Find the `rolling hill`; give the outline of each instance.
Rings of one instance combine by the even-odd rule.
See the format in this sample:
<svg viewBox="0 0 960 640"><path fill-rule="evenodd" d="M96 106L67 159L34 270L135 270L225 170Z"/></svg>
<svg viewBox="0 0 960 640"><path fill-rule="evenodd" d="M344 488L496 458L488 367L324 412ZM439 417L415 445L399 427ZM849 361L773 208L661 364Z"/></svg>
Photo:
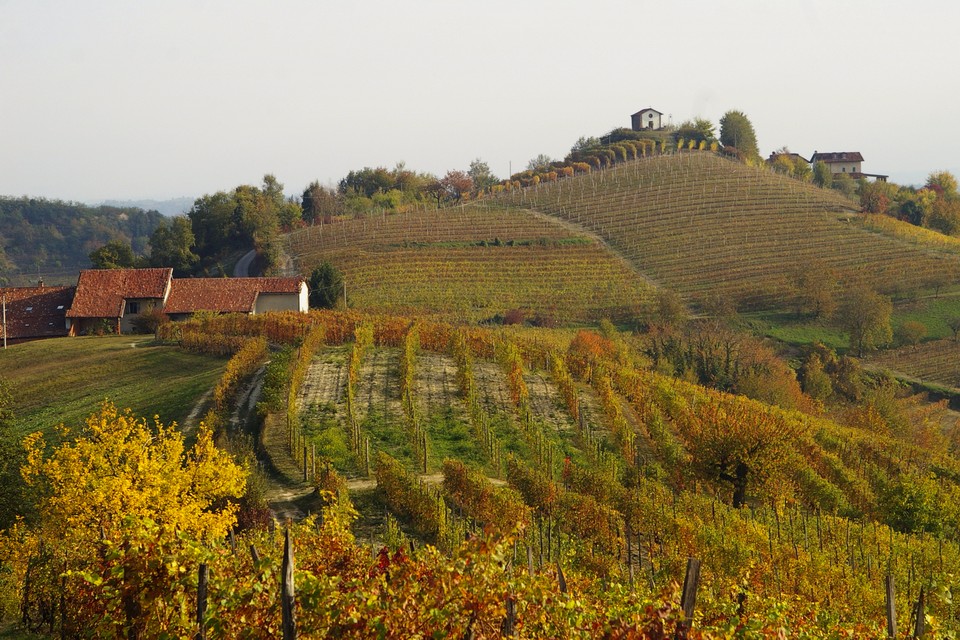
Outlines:
<svg viewBox="0 0 960 640"><path fill-rule="evenodd" d="M540 215L507 209L471 205L446 209L358 219L307 228L287 235L288 250L300 272L307 274L321 261L329 261L344 273L350 307L372 312L419 313L472 322L489 320L516 308L528 317L539 316L552 323L595 322L602 318L624 319L634 317L650 297L654 288L625 261L610 251L589 231L570 230L570 226Z"/></svg>
<svg viewBox="0 0 960 640"><path fill-rule="evenodd" d="M496 199L496 205L537 210L595 233L651 280L677 291L693 303L715 294L735 300L741 308L774 308L786 306L794 292L798 273L811 265L831 270L842 284L865 283L883 292L924 288L944 276L955 283L960 277L960 256L953 247L903 233L903 225L867 226L853 203L836 192L706 153L693 152L643 159L618 165L604 171L505 193Z"/></svg>

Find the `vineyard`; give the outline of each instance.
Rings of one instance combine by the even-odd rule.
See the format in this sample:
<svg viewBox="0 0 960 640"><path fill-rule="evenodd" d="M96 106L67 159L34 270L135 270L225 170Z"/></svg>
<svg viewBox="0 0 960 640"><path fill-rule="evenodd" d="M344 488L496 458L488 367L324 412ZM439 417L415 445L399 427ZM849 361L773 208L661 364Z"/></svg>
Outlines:
<svg viewBox="0 0 960 640"><path fill-rule="evenodd" d="M467 322L488 320L512 310L551 323L596 321L603 317L621 319L635 316L653 288L624 261L607 250L600 241L584 233L576 234L549 220L525 212L472 206L366 218L308 228L287 235L288 248L300 272L308 274L321 261L328 261L344 273L349 306L373 313L428 313Z"/></svg>
<svg viewBox="0 0 960 640"><path fill-rule="evenodd" d="M960 360L960 343L952 339L943 339L923 343L919 345L898 348L869 357L864 361L869 365L889 370L911 378L946 387L960 388L960 372L957 367Z"/></svg>
<svg viewBox="0 0 960 640"><path fill-rule="evenodd" d="M841 281L866 283L888 293L895 286L913 289L927 287L945 276L955 281L960 273L960 263L953 244L932 241L919 233L908 234L903 227L873 220L860 224L856 206L838 193L706 153L685 153L626 162L610 169L500 194L494 201L497 208L506 205L543 212L595 233L616 251L630 260L641 273L695 301L713 295L737 300L749 306L764 308L782 306L792 293L798 272L811 263L833 270Z"/></svg>
<svg viewBox="0 0 960 640"><path fill-rule="evenodd" d="M960 609L951 596L960 559L960 463L933 440L886 433L873 426L869 410L843 424L814 414L785 410L648 371L629 341L607 322L597 331L518 330L462 327L425 319L322 311L310 315L226 316L182 323L176 335L194 351L235 344L236 354L227 365L216 399L228 396L268 355L264 352L264 338L277 347L267 368L266 389L285 389L278 401L264 399L266 440L284 443L277 466L297 467L329 504L320 522L294 528L293 543L301 552L295 573L298 618L320 635L367 636L372 624L461 636L595 637L599 630L651 624L649 605L664 612L661 623L671 630L683 617L676 588L691 557L701 561L694 629L721 637L773 637L782 628L799 637L878 637L884 625L884 580L896 585L892 620L913 629L919 617L937 631L960 629ZM168 545L186 545L192 557L206 557L219 586L211 590L210 637L230 637L241 613L249 623L276 630L280 615L266 603L280 597L273 577L282 556L278 538L254 531L238 539L254 546L252 563L235 544L193 541L182 533ZM371 561L370 551L348 533L353 503L376 512L377 538L386 547ZM434 584L429 576L445 561L457 584L474 584L482 576L486 597L481 603L454 588ZM193 574L185 574L172 583L187 603L198 586ZM440 605L432 589L454 589L458 595ZM562 612L586 606L575 622ZM449 606L441 620L427 611ZM88 581L83 599L101 587ZM916 409L933 420L936 407ZM367 612L357 619L339 608ZM427 591L406 580L408 570Z"/></svg>

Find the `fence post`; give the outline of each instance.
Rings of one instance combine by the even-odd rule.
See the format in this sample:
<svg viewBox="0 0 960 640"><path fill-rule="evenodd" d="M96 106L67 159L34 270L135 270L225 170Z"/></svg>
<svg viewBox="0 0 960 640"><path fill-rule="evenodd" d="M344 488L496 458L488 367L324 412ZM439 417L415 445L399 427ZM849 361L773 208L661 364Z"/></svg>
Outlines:
<svg viewBox="0 0 960 640"><path fill-rule="evenodd" d="M209 577L209 568L206 562L199 565L197 594L196 619L198 630L194 640L206 640L205 625L205 614L207 606L207 597Z"/></svg>
<svg viewBox="0 0 960 640"><path fill-rule="evenodd" d="M296 640L295 606L294 571L294 558L289 529L285 529L284 551L281 575L282 582L281 589L282 629L283 640Z"/></svg>
<svg viewBox="0 0 960 640"><path fill-rule="evenodd" d="M687 636L687 632L692 626L692 622L695 608L697 592L699 584L701 562L697 559L692 557L688 559L681 597L681 608L683 612L683 619L677 628L677 639L685 639Z"/></svg>
<svg viewBox="0 0 960 640"><path fill-rule="evenodd" d="M896 638L897 634L897 627L895 601L895 586L893 574L887 574L885 580L886 607L887 625L888 637L892 640Z"/></svg>

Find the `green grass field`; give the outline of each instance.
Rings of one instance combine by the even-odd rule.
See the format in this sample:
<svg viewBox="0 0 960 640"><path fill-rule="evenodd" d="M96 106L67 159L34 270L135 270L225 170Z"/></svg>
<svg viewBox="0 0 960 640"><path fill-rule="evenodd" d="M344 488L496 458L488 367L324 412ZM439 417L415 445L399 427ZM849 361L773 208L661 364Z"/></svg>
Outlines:
<svg viewBox="0 0 960 640"><path fill-rule="evenodd" d="M0 353L0 373L12 386L17 424L22 433L37 431L50 432L58 423L79 424L106 399L121 407L130 407L136 414L151 417L158 414L163 422L182 421L202 395L212 388L225 366L227 360L183 352L175 346L156 346L150 336L107 336L51 339L12 346Z"/></svg>

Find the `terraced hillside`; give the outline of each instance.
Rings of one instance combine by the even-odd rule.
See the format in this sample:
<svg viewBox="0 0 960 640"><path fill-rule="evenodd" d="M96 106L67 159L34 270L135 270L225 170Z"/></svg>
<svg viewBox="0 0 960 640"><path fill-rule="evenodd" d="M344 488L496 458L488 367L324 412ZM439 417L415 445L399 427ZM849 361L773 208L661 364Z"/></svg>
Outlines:
<svg viewBox="0 0 960 640"><path fill-rule="evenodd" d="M790 296L798 271L814 263L833 270L841 281L867 282L882 291L923 287L944 274L955 281L960 274L960 259L954 251L875 225L869 231L860 223L855 204L836 193L706 153L695 152L637 160L599 172L502 194L496 206L507 204L546 213L594 232L656 282L680 292L693 302L707 295L731 296L740 301L760 308L780 305Z"/></svg>
<svg viewBox="0 0 960 640"><path fill-rule="evenodd" d="M288 248L300 272L308 274L322 261L329 261L344 273L350 306L364 311L397 313L426 312L465 321L480 321L517 308L529 316L542 315L560 322L594 321L603 318L631 317L650 294L651 286L629 265L587 232L577 233L545 217L509 209L467 206L435 211L358 219L296 231L288 236Z"/></svg>

